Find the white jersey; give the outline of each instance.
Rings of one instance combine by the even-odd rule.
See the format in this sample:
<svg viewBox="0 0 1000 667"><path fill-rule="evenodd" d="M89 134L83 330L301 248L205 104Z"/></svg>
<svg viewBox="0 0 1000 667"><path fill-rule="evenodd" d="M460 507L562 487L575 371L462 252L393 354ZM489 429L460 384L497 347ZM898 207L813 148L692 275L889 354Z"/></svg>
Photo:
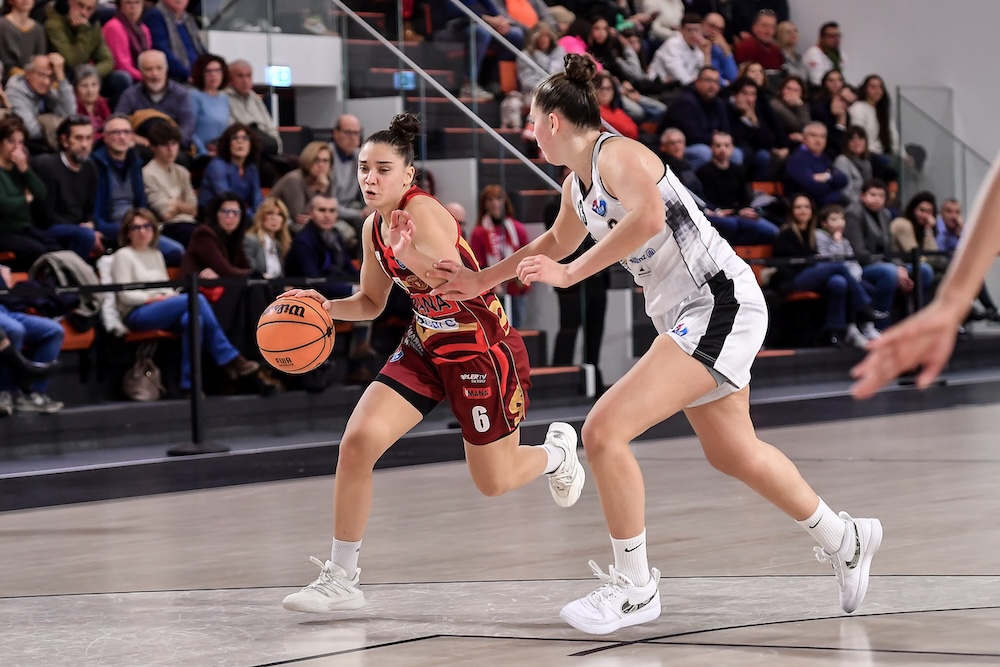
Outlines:
<svg viewBox="0 0 1000 667"><path fill-rule="evenodd" d="M664 206L664 225L662 230L620 262L644 291L647 314L654 318L663 314L704 288L713 277L723 271L729 279L750 269L737 255L730 245L719 235L704 216L688 191L665 165L664 174L657 184ZM579 216L592 236L599 242L628 212L604 187L597 167L599 151L606 141L618 135L603 132L594 146L592 161L591 188L583 193L579 178L573 176L572 194Z"/></svg>

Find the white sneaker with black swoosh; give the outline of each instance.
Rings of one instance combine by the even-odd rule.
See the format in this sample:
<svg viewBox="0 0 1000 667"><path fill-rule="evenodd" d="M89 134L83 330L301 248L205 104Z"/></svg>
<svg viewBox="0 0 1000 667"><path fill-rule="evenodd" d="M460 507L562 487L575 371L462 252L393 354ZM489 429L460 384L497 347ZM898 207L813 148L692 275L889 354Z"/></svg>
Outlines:
<svg viewBox="0 0 1000 667"><path fill-rule="evenodd" d="M631 580L613 566L609 566L609 571L606 575L592 559L589 564L594 574L603 582L602 586L585 597L567 604L560 612L560 617L573 627L590 634L607 634L622 628L655 620L661 613L658 585L661 573L655 568L651 568L651 579L644 587L635 586Z"/></svg>
<svg viewBox="0 0 1000 667"><path fill-rule="evenodd" d="M839 514L846 524L845 537L839 550L834 554L830 554L820 547L813 547L818 561L831 563L840 588L840 603L845 613L851 613L859 607L865 596L868 588L871 560L880 546L883 535L882 525L878 519L866 518L854 519L844 511Z"/></svg>
<svg viewBox="0 0 1000 667"><path fill-rule="evenodd" d="M579 460L577 453L578 438L575 429L569 424L561 422L553 422L548 429L545 442L561 449L564 453L564 461L557 469L548 475L551 494L557 504L562 507L570 507L576 503L580 496L585 482L585 471Z"/></svg>

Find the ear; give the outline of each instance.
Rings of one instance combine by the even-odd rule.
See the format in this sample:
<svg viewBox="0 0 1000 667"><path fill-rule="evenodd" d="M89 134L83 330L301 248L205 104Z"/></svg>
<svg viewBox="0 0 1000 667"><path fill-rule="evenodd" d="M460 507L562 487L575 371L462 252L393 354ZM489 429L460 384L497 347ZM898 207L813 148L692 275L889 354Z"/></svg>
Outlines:
<svg viewBox="0 0 1000 667"><path fill-rule="evenodd" d="M406 180L409 185L413 185L415 181L415 174L416 168L412 165L406 168Z"/></svg>
<svg viewBox="0 0 1000 667"><path fill-rule="evenodd" d="M561 126L561 120L559 116L553 112L550 112L547 116L551 126L553 135Z"/></svg>

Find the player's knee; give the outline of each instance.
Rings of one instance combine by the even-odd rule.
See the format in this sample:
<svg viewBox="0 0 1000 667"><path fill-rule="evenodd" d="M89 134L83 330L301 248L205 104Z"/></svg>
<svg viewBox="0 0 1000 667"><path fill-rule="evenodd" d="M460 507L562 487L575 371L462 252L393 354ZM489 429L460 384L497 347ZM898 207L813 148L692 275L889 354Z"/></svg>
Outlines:
<svg viewBox="0 0 1000 667"><path fill-rule="evenodd" d="M473 473L473 480L476 487L479 492L486 497L496 497L502 495L510 490L511 486L506 480L494 475L483 475L477 476Z"/></svg>
<svg viewBox="0 0 1000 667"><path fill-rule="evenodd" d="M588 459L592 460L611 450L620 443L620 437L616 435L605 420L588 418L581 429L581 437Z"/></svg>
<svg viewBox="0 0 1000 667"><path fill-rule="evenodd" d="M373 469L378 457L376 453L377 449L374 445L371 438L357 433L346 432L340 443L338 450L338 469Z"/></svg>
<svg viewBox="0 0 1000 667"><path fill-rule="evenodd" d="M758 448L756 444L735 448L729 447L722 451L706 450L706 457L710 465L718 471L736 479L744 480L751 476L758 460Z"/></svg>

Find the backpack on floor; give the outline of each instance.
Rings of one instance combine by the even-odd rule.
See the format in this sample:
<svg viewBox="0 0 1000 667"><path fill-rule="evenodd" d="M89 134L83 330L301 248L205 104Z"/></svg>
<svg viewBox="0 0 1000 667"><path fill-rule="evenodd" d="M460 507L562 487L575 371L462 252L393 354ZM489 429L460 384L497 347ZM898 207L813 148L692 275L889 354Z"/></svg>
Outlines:
<svg viewBox="0 0 1000 667"><path fill-rule="evenodd" d="M29 278L51 287L75 287L100 285L95 270L74 252L66 250L44 253L32 264L28 272ZM93 327L95 319L100 310L100 295L93 293L79 294L79 304L65 315L68 322L76 331L87 332Z"/></svg>

